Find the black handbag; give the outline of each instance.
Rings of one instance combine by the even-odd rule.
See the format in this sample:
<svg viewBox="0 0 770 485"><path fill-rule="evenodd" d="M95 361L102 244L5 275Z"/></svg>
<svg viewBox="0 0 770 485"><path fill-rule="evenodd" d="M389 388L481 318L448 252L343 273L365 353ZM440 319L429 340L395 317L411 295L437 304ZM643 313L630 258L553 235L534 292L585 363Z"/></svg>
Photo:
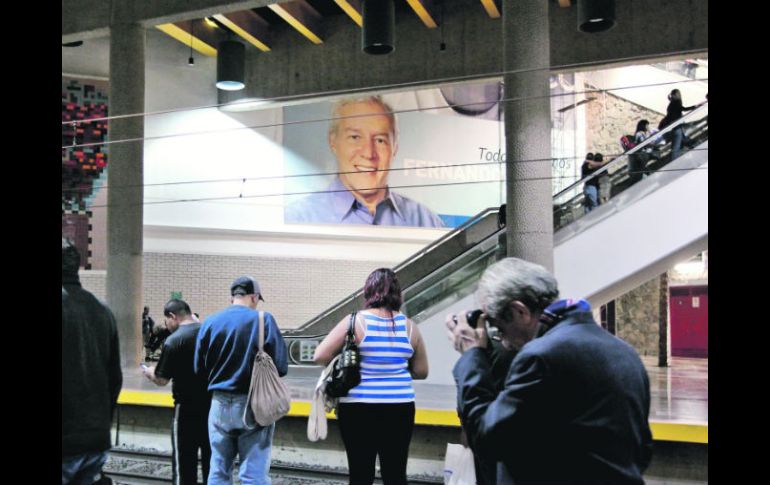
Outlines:
<svg viewBox="0 0 770 485"><path fill-rule="evenodd" d="M355 337L354 328L357 312L353 312L351 316L348 330L342 350L333 371L326 380L326 384L325 393L330 397L337 398L346 396L351 389L359 384L361 380L360 369L360 357L358 347L355 341Z"/></svg>

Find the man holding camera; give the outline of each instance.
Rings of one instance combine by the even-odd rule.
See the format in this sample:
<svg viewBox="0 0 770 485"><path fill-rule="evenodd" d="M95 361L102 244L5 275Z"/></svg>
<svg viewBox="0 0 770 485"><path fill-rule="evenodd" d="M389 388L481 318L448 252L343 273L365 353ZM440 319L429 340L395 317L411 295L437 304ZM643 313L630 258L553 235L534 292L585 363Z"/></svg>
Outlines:
<svg viewBox="0 0 770 485"><path fill-rule="evenodd" d="M643 484L642 474L651 460L652 439L648 421L650 398L648 377L639 356L631 346L602 329L593 319L590 306L585 300L559 300L556 280L544 267L515 258L506 258L487 269L480 280L476 296L482 311L476 329L469 326L465 312L448 316L446 322L450 341L462 355L453 370L458 389L458 408L473 451L497 462L497 483L587 483ZM487 323L499 331L502 343L507 348L522 347L512 363L502 391L498 392L494 386L488 352Z"/></svg>

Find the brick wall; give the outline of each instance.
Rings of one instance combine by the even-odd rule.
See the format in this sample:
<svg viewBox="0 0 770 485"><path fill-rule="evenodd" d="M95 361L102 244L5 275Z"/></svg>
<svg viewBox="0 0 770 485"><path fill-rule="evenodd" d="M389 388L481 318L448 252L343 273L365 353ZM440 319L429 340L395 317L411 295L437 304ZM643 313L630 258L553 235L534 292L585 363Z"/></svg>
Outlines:
<svg viewBox="0 0 770 485"><path fill-rule="evenodd" d="M173 292L181 292L183 299L188 302L193 310L204 317L216 312L229 305L229 285L239 275L251 275L259 281L266 301L258 307L274 314L281 328L294 328L304 323L362 286L368 273L379 267L392 266L398 262L373 261L369 262L286 258L160 253L145 253L143 258L144 304L150 307L150 314L158 324L162 319L162 308ZM82 286L101 298L105 297L106 271L83 271L81 275Z"/></svg>

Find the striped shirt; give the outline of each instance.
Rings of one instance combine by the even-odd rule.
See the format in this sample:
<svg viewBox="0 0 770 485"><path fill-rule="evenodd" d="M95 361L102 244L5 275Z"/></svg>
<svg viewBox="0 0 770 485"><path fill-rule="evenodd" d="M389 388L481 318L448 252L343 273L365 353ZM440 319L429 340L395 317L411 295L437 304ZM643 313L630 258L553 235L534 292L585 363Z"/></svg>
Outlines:
<svg viewBox="0 0 770 485"><path fill-rule="evenodd" d="M361 383L350 390L347 396L338 400L344 403L398 403L413 402L415 398L411 375L408 369L408 362L415 352L410 342L410 334L407 330L407 321L405 315L396 312L393 319L379 317L366 311L358 312L364 321L365 335L359 346L361 367Z"/></svg>

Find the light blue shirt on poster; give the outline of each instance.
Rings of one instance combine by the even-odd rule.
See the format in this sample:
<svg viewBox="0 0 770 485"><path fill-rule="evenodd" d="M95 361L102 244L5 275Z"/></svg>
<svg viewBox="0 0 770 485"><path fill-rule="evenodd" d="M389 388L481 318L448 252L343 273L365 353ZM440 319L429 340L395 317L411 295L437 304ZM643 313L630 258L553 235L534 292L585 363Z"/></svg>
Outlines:
<svg viewBox="0 0 770 485"><path fill-rule="evenodd" d="M446 227L441 219L429 209L423 205L413 200L398 194L388 189L386 197L378 204L374 215L371 214L366 206L359 202L337 177L331 185L322 192L312 194L286 206L284 212L284 223L336 223L428 227Z"/></svg>

